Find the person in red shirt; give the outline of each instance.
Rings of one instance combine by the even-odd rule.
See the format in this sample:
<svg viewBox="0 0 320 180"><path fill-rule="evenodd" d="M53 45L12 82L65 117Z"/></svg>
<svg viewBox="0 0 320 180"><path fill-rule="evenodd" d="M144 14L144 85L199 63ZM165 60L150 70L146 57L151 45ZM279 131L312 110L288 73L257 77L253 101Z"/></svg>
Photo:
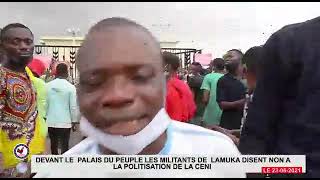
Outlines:
<svg viewBox="0 0 320 180"><path fill-rule="evenodd" d="M196 110L196 106L193 97L192 92L188 85L183 81L178 78L178 74L177 72L180 65L180 61L178 57L171 53L167 52L163 52L163 58L165 67L165 71L167 80L167 88L166 101L165 108L171 119L183 122L188 122L194 117Z"/></svg>

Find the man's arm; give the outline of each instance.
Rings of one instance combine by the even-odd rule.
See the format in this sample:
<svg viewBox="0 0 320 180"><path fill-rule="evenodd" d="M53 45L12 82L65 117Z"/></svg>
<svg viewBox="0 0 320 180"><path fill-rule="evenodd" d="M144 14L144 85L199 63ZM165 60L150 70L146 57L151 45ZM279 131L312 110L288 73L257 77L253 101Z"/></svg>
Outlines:
<svg viewBox="0 0 320 180"><path fill-rule="evenodd" d="M238 101L229 102L227 96L228 88L225 84L224 79L220 78L218 81L217 86L217 102L222 110L237 109L243 109L245 103L245 99L237 100Z"/></svg>
<svg viewBox="0 0 320 180"><path fill-rule="evenodd" d="M244 106L245 102L245 99L241 99L241 100L231 102L223 101L220 102L219 105L222 110L234 109L238 109L242 110Z"/></svg>
<svg viewBox="0 0 320 180"><path fill-rule="evenodd" d="M257 81L257 85L254 93L253 102L249 104L249 108L246 122L241 133L239 149L243 154L265 154L272 153L274 145L276 130L276 123L280 121L281 111L281 103L283 100L283 96L286 90L285 79L285 73L284 62L280 62L284 59L289 57L283 52L288 46L284 44L284 41L280 42L277 32L268 40L264 47L264 55L261 62L261 66Z"/></svg>
<svg viewBox="0 0 320 180"><path fill-rule="evenodd" d="M203 90L203 99L202 100L203 102L207 107L208 101L209 103L210 91L206 90Z"/></svg>
<svg viewBox="0 0 320 180"><path fill-rule="evenodd" d="M204 80L203 81L200 89L203 90L203 97L202 102L206 105L208 104L210 96L210 92L211 88L209 78L208 80L208 76L205 76Z"/></svg>

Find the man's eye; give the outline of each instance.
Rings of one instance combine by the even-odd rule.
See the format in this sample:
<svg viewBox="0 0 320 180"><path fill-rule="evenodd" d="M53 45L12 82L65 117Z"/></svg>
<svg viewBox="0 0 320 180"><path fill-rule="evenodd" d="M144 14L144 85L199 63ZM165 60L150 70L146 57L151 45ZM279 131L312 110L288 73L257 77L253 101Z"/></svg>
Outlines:
<svg viewBox="0 0 320 180"><path fill-rule="evenodd" d="M79 85L79 89L83 91L88 93L91 92L95 91L99 86L98 84L86 83L80 83Z"/></svg>
<svg viewBox="0 0 320 180"><path fill-rule="evenodd" d="M133 77L133 80L138 83L144 83L148 81L151 77L152 76L146 75L137 75Z"/></svg>
<svg viewBox="0 0 320 180"><path fill-rule="evenodd" d="M133 72L132 80L137 83L145 83L154 77L154 71L150 68L142 68L140 69L134 73Z"/></svg>
<svg viewBox="0 0 320 180"><path fill-rule="evenodd" d="M86 82L83 84L90 86L95 86L99 85L99 82L89 81L91 82Z"/></svg>
<svg viewBox="0 0 320 180"><path fill-rule="evenodd" d="M33 40L29 39L25 40L25 42L28 46L29 45L33 44Z"/></svg>
<svg viewBox="0 0 320 180"><path fill-rule="evenodd" d="M80 80L80 88L84 89L85 91L89 91L88 92L93 90L99 87L103 82L103 80L95 78L91 78L84 80Z"/></svg>
<svg viewBox="0 0 320 180"><path fill-rule="evenodd" d="M21 41L19 39L15 39L10 42L15 45L19 45Z"/></svg>

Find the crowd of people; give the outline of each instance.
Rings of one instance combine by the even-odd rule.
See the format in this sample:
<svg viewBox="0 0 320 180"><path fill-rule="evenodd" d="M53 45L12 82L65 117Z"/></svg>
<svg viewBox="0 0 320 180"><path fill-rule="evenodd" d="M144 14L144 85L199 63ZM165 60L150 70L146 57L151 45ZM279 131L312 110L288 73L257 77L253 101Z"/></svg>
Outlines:
<svg viewBox="0 0 320 180"><path fill-rule="evenodd" d="M316 115L319 110L318 100L319 76L320 36L318 36L320 28L319 18L285 27L273 34L264 45L252 47L244 53L237 49L231 49L222 57L213 59L206 70L197 61L191 64L185 77L179 73L181 67L179 57L169 52L161 52L160 44L149 30L133 21L123 18L107 18L94 25L89 31L77 54L76 63L80 78L77 88L68 81L68 66L64 63L60 63L53 67L54 77L49 82L42 80L47 68L33 58L34 38L32 31L23 24L16 23L5 26L1 31L0 61L0 177L30 177L30 156L38 154L45 154L49 152L46 148L46 140L49 135L52 154L101 154L105 155L124 154L198 155L281 154L306 154L307 170L306 177L318 177L320 172L319 146L313 140L319 136L319 123ZM76 131L75 125L80 121L80 130L85 138L70 150L68 146L71 130ZM29 152L23 157L16 154L24 151L16 147L22 144ZM54 177L58 172L47 171L46 175L37 174L38 177ZM239 173L239 178L247 175Z"/></svg>

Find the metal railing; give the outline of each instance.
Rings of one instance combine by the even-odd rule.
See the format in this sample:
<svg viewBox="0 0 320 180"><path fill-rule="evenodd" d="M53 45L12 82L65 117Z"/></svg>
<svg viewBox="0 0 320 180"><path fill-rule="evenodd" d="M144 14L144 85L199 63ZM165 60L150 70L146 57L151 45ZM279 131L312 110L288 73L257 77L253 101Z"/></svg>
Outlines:
<svg viewBox="0 0 320 180"><path fill-rule="evenodd" d="M34 54L37 55L49 56L53 58L51 59L55 61L67 62L70 68L70 79L72 83L76 83L77 78L78 74L75 64L76 60L76 54L80 46L60 46L40 45L36 45L35 47ZM178 56L181 62L181 68L184 69L186 68L194 61L196 52L197 53L201 53L201 50L194 49L188 48L162 48L161 51L165 51L170 52Z"/></svg>

